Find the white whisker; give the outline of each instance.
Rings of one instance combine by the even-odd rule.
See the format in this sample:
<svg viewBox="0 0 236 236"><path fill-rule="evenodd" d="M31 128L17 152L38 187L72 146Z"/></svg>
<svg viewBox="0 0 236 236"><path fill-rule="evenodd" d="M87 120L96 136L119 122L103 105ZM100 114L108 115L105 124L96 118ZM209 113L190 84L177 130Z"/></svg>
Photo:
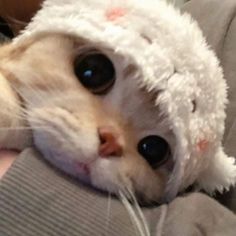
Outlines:
<svg viewBox="0 0 236 236"><path fill-rule="evenodd" d="M150 232L148 226L148 224L146 220L145 216L144 216L142 211L134 194L128 187L127 190L128 191L130 196L131 196L131 198L133 201L135 207L140 218L142 223L145 230L146 235L149 236L150 236Z"/></svg>
<svg viewBox="0 0 236 236"><path fill-rule="evenodd" d="M133 224L135 227L136 233L139 233L136 235L142 236L146 236L145 231L143 231L143 227L141 223L140 224L140 220L137 216L131 205L125 195L120 189L119 191L119 195L120 199L127 211Z"/></svg>
<svg viewBox="0 0 236 236"><path fill-rule="evenodd" d="M111 194L109 191L108 198L107 210L106 219L106 224L105 235L107 236L108 231L110 222L110 218L111 208Z"/></svg>
<svg viewBox="0 0 236 236"><path fill-rule="evenodd" d="M132 190L131 191L132 185L126 186L128 185L126 185L122 187L123 192L125 193L128 199L132 200L133 203L136 211L141 222L143 226L145 232L147 236L150 236L150 233L147 221L146 220L145 216L144 216L142 211L134 194Z"/></svg>
<svg viewBox="0 0 236 236"><path fill-rule="evenodd" d="M32 105L33 105L32 102L33 101L30 101L24 93L12 83L11 82L11 86L16 93L20 95L27 104ZM38 91L29 84L27 83L24 83L25 88L29 89L27 90L33 92L36 98L40 100L41 102L41 98L40 98L38 93L35 91Z"/></svg>

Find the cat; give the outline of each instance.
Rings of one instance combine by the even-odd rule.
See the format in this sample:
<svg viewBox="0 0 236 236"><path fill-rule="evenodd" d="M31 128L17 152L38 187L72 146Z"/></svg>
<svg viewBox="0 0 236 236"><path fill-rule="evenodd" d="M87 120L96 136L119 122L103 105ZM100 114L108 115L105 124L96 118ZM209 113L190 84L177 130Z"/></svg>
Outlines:
<svg viewBox="0 0 236 236"><path fill-rule="evenodd" d="M221 190L235 183L236 169L232 162L223 152L221 142L224 126L226 95L226 86L218 61L206 44L201 32L189 16L181 14L171 6L161 1L125 1L124 5L97 0L73 1L47 0L42 8L22 35L13 42L0 48L0 74L1 88L0 101L1 105L0 118L1 129L0 138L1 148L21 150L32 145L41 152L44 157L60 169L88 184L111 193L119 194L134 195L146 202L160 202L164 199L171 199L178 193L194 183L211 192L217 189ZM221 171L218 167L224 165L230 172Z"/></svg>
<svg viewBox="0 0 236 236"><path fill-rule="evenodd" d="M86 50L87 44L80 39L62 34L49 34L36 36L16 47L9 45L1 50L1 61L5 67L1 70L2 76L1 80L9 90L7 94L1 94L3 101L8 101L7 110L1 109L1 117L9 123L4 127L11 127L13 133L1 141L2 147L7 147L15 149L21 149L31 144L31 132L16 127L32 127L35 145L43 147L45 156L49 158L56 158L55 162L60 164L67 173L87 179L89 174L93 180L92 184L108 191L115 191L113 181L118 185L122 186L122 181L127 181L127 185L135 184L139 193L146 193L144 197L153 200L161 197L171 161L170 144L174 145L174 137L163 115L160 114L154 104L155 97L140 90L138 84L130 79L136 73L134 65L124 65L122 57L116 59L114 66L108 56L111 51L103 52L93 49ZM89 72L84 63L99 69L107 68L111 71L105 76L102 71L95 75L100 84L94 81L84 86L75 72L79 73L83 78L83 73ZM152 160L152 154L145 150L145 145L149 145L153 152L162 151L160 157L156 160ZM150 164L143 158L136 147L140 144L140 152L147 152L147 159ZM114 179L113 174L118 175L119 171L124 172L124 176L118 177L124 179ZM122 68L122 74L116 75L114 67ZM11 59L9 67L4 61L10 57ZM21 100L26 110L22 111ZM153 171L152 167L158 167L159 162L161 166ZM154 149L152 142L158 145ZM11 139L16 136L17 142ZM9 85L14 85L12 90ZM74 52L79 52L77 56Z"/></svg>

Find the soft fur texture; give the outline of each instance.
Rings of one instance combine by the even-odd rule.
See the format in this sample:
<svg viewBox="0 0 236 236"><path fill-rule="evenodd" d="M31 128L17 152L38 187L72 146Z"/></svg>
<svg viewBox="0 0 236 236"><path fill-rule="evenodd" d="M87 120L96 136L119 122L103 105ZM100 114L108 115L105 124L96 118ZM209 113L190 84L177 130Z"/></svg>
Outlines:
<svg viewBox="0 0 236 236"><path fill-rule="evenodd" d="M0 69L11 86L13 91L21 97L23 106L18 115L17 110L7 115L19 121L17 125L5 125L4 130L13 129L17 135L25 128L32 130L34 144L52 163L70 174L94 185L99 188L118 193L119 188L131 187L145 199L151 201L159 199L163 193L169 167L168 163L154 171L137 152L137 144L140 139L151 134L157 134L166 138L173 148L175 143L174 137L162 115L158 111L151 96L132 81L132 71L129 66L123 63L123 56L113 61L117 71L117 77L115 85L105 96L96 96L82 86L74 73L73 63L74 56L90 44L76 37L54 33L50 34L46 33L32 36L28 40L7 46L6 54L0 59L4 69ZM123 149L122 156L115 156L108 158L100 158L98 150L100 143L98 127L112 126ZM7 100L13 108L20 105L10 97L3 97L2 104ZM11 137L4 140L2 147L11 141ZM84 165L89 166L90 172L88 177ZM113 52L107 52L112 59ZM30 133L24 137L30 139ZM20 148L16 142L14 148ZM30 124L30 127L25 127L26 123ZM22 137L21 142L26 143Z"/></svg>
<svg viewBox="0 0 236 236"><path fill-rule="evenodd" d="M161 199L165 187L164 199L171 199L179 192L195 182L202 188L209 192L225 189L236 182L236 168L233 164L234 160L226 156L221 145L224 128L226 97L226 86L219 63L214 54L208 47L196 23L187 15L182 15L175 9L164 2L151 0L108 1L90 0L79 1L69 0L47 0L40 11L26 30L14 43L14 48L24 47L28 50L20 50L21 60L12 65L5 63L4 67L18 78L18 88L29 109L29 122L33 128L40 123L54 132L47 132L43 129L33 129L34 141L36 145L46 158L65 171L86 180L83 167L78 174L78 166L85 163L91 165L90 180L94 186L114 192L122 185L132 185L137 192L141 192L149 200ZM113 89L104 97L98 99L76 82L70 63L76 53L92 48L98 50L106 54L114 62L117 73L117 80ZM135 147L138 139L152 132L166 138L170 144L172 151L174 166L172 173L166 173L167 167L163 167L163 170L153 171L136 152ZM97 159L98 138L96 133L97 127L105 123L113 126L120 137L126 152L123 157L106 160ZM75 161L79 161L76 169ZM29 88L34 88L33 93Z"/></svg>

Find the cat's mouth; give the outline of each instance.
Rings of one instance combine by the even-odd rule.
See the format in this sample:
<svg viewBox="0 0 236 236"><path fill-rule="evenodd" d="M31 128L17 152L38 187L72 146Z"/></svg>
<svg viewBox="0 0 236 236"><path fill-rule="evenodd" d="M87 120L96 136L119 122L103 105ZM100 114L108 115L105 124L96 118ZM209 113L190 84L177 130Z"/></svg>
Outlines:
<svg viewBox="0 0 236 236"><path fill-rule="evenodd" d="M78 175L82 175L88 177L90 177L91 171L91 165L93 165L97 160L97 158L94 159L87 163L76 161L74 165L75 165L76 172Z"/></svg>
<svg viewBox="0 0 236 236"><path fill-rule="evenodd" d="M90 176L90 169L89 164L87 164L78 162L74 165L76 165L76 169L78 173L78 174L82 174L88 176Z"/></svg>

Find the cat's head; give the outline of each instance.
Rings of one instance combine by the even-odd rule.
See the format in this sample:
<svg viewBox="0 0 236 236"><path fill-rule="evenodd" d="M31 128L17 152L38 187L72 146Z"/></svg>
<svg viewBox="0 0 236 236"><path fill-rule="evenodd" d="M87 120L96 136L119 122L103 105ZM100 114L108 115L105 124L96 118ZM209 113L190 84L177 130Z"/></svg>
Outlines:
<svg viewBox="0 0 236 236"><path fill-rule="evenodd" d="M15 41L14 64L8 67L17 81L15 85L25 103L29 123L33 129L34 144L48 160L63 170L98 188L115 193L128 189L136 193L147 201L159 201L164 195L171 197L198 179L199 175L210 163L209 159L216 154L221 141L223 130L225 95L225 84L215 56L207 47L201 33L195 23L187 16L181 16L179 12L164 3L152 1L147 2L130 0L123 5L113 3L110 7L106 1L66 1L48 0L23 35ZM218 101L220 95L222 100Z"/></svg>
<svg viewBox="0 0 236 236"><path fill-rule="evenodd" d="M80 38L64 34L48 33L34 36L30 39L16 45L14 62L9 64L8 71L13 71L11 83L24 101L29 123L33 130L34 143L47 159L64 171L85 181L100 189L117 193L121 189L132 189L142 198L150 201L159 200L163 194L169 175L173 168L172 152L175 148L175 137L165 116L156 103L158 92L147 92L145 88L141 86L139 82L142 78L139 68L123 55L116 52L111 48L99 47Z"/></svg>

